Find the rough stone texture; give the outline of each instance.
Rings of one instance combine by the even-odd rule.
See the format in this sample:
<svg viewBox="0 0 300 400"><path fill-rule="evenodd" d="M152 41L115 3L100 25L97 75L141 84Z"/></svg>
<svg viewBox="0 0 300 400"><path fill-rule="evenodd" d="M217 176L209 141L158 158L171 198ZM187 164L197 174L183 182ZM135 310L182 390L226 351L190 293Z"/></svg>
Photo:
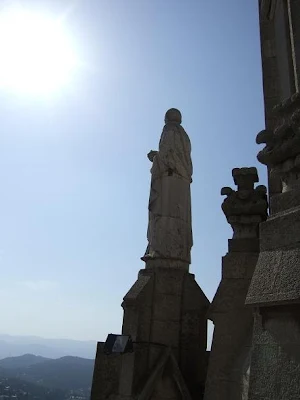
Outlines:
<svg viewBox="0 0 300 400"><path fill-rule="evenodd" d="M120 356L112 355L107 356L102 353L102 346L98 347L95 365L91 400L100 400L110 398L115 395L117 399L126 397L130 398L153 399L176 398L180 399L201 398L203 391L206 371L207 313L209 302L195 281L194 276L183 270L170 268L153 268L140 271L138 278L123 300L124 316L122 333L131 335L134 341L135 352ZM165 365L153 384L150 378L158 366L165 351L169 351L168 357L173 359L171 369ZM185 397L181 396L183 386L186 392ZM150 391L151 396L145 395L145 391ZM177 367L173 366L175 359Z"/></svg>
<svg viewBox="0 0 300 400"><path fill-rule="evenodd" d="M267 218L267 206L266 188L262 185L254 189L254 183L258 181L256 168L234 169L232 173L235 183L238 187L236 192L230 188L223 188L220 194L227 195L221 207L233 229L233 238L229 242L229 251L222 261L222 279L215 296L209 309L209 318L213 321L215 326L205 389L205 400L243 400L247 399L253 319L252 310L245 307L245 299L259 253L258 224Z"/></svg>
<svg viewBox="0 0 300 400"><path fill-rule="evenodd" d="M251 368L249 395L249 399L262 400L295 400L300 398L300 320L299 305L294 305L288 307L282 306L262 308L255 314L255 324Z"/></svg>
<svg viewBox="0 0 300 400"><path fill-rule="evenodd" d="M190 253L192 245L191 206L190 184L192 175L191 146L189 138L185 131L181 125L181 115L179 111L175 109L171 109L166 113L165 120L165 125L160 139L158 151L151 151L148 155L149 160L153 162L151 170L151 186L149 202L149 220L147 237L148 239L148 246L143 260L154 259L180 260L190 264Z"/></svg>
<svg viewBox="0 0 300 400"><path fill-rule="evenodd" d="M125 296L123 302L124 314L122 334L132 335L134 343L134 352L120 356L106 356L98 349L95 366L92 395L91 400L105 399L115 395L128 398L155 399L173 398L198 399L202 397L206 373L207 313L209 302L204 294L197 284L193 275L181 269L157 267L140 271L136 282ZM169 355L173 360L171 370L165 366L151 387L151 377L159 364L165 351L169 351ZM186 388L184 397L176 397L183 391L182 387ZM150 391L151 395L144 397L145 390ZM146 389L150 384L151 388Z"/></svg>
<svg viewBox="0 0 300 400"><path fill-rule="evenodd" d="M258 159L279 177L283 183L282 193L276 195L272 200L271 214L267 221L261 224L260 233L261 252L253 276L245 303L255 308L255 319L250 371L249 400L295 400L300 398L300 243L299 239L300 227L300 164L298 160L300 156L300 96L296 94L278 105L274 110L278 115L278 124L273 131L262 131L257 138L258 143L266 143L265 147L258 155Z"/></svg>
<svg viewBox="0 0 300 400"><path fill-rule="evenodd" d="M298 277L299 273L300 248L289 250L282 251L278 250L260 253L256 271L253 277L247 298L247 304L259 306L263 305L281 303L291 301L300 301L300 281Z"/></svg>
<svg viewBox="0 0 300 400"><path fill-rule="evenodd" d="M123 306L124 312L123 334L130 334L137 343L135 352L130 355L134 371L132 378L132 395L137 395L142 391L147 379L156 365L161 355L161 350L171 346L173 354L177 360L181 373L192 396L201 394L205 379L206 341L207 322L206 317L209 302L195 281L194 276L181 269L165 268L153 268L140 271L137 282L124 298ZM142 285L143 289L138 291L134 289ZM133 291L136 295L133 302ZM144 282L139 285L139 281Z"/></svg>
<svg viewBox="0 0 300 400"><path fill-rule="evenodd" d="M149 377L142 391L138 396L138 400L161 400L166 399L191 400L190 394L187 388L176 360L171 349L166 349L161 352L161 356Z"/></svg>
<svg viewBox="0 0 300 400"><path fill-rule="evenodd" d="M272 210L272 214L277 214L281 212L285 212L285 210L292 209L297 207L299 202L300 191L296 192L297 191L289 191L282 193L279 195L274 195L270 200L270 207Z"/></svg>
<svg viewBox="0 0 300 400"><path fill-rule="evenodd" d="M274 172L283 177L285 181L289 181L289 176L291 172L298 168L298 160L296 159L299 154L300 147L299 140L299 129L300 113L299 109L300 101L300 94L296 93L291 98L287 99L274 108L274 113L276 113L278 117L278 124L273 131L271 130L264 130L257 135L257 144L265 143L267 145L258 154L258 160L262 163L272 168ZM291 190L289 189L284 189L283 191Z"/></svg>
<svg viewBox="0 0 300 400"><path fill-rule="evenodd" d="M118 388L119 378L121 367L121 355L110 355L108 356L103 353L103 343L97 343L97 349L94 368L93 381L91 395L91 399L96 400L102 400L106 399L111 396L118 394Z"/></svg>
<svg viewBox="0 0 300 400"><path fill-rule="evenodd" d="M246 303L257 306L276 304L281 304L287 301L300 301L300 287L299 283L300 273L299 256L300 252L299 245L300 223L300 199L299 195L300 185L300 165L297 161L300 156L300 97L298 93L276 107L276 112L282 117L278 119L278 125L274 131L264 131L258 134L258 143L266 143L265 148L259 152L258 159L265 164L281 178L283 183L283 193L275 196L275 207L267 221L261 224L260 231L260 238L261 252L249 290Z"/></svg>

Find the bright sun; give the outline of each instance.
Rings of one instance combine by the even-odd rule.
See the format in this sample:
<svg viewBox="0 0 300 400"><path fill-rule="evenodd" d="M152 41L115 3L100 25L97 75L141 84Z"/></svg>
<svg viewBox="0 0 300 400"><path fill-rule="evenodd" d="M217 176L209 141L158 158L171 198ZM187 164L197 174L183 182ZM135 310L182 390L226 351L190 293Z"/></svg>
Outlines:
<svg viewBox="0 0 300 400"><path fill-rule="evenodd" d="M48 93L57 90L68 81L76 64L76 58L69 39L60 20L52 19L38 13L22 10L24 9L13 9L0 12L0 87L6 87L18 92L39 93Z"/></svg>

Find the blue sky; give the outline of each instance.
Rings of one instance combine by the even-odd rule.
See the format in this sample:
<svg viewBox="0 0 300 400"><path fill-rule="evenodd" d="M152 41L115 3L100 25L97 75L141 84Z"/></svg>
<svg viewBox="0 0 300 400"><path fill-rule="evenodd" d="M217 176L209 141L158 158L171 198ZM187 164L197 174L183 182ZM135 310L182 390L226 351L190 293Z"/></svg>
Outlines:
<svg viewBox="0 0 300 400"><path fill-rule="evenodd" d="M57 93L46 98L1 90L0 95L0 179L1 185L0 208L0 247L1 279L0 283L1 329L4 333L103 340L109 332L120 332L122 321L122 298L134 282L138 272L144 265L140 259L146 247L147 211L150 177L150 164L146 156L148 150L157 148L165 112L170 107L180 108L183 116L183 125L191 139L194 170L192 193L194 243L191 270L209 299L213 297L220 279L222 257L227 252L227 241L231 236L231 229L222 213L220 189L224 186L233 186L231 171L233 167L258 166L262 184L266 184L266 171L256 161L257 147L254 136L264 127L257 1L223 0L210 1L190 0L91 0L72 3L58 1L39 2L40 13L68 14L65 23L82 64L70 82ZM28 2L28 7L35 8L35 2Z"/></svg>

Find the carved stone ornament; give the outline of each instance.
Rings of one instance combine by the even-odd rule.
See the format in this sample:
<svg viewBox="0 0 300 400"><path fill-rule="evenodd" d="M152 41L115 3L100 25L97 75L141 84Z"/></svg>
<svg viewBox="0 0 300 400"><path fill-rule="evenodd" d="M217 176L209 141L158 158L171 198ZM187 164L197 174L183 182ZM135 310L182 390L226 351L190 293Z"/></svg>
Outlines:
<svg viewBox="0 0 300 400"><path fill-rule="evenodd" d="M260 223L266 220L268 204L267 202L266 187L262 185L260 185L254 188L254 184L258 181L257 169L253 167L251 168L237 168L233 169L232 174L234 182L237 186L237 191L235 191L229 187L222 188L221 195L225 195L227 196L222 205L222 209L227 219L228 223L232 226L233 232L233 239L250 238L258 237L258 228Z"/></svg>
<svg viewBox="0 0 300 400"><path fill-rule="evenodd" d="M264 130L257 135L256 143L260 144L265 143L264 149L259 152L257 157L259 161L269 167L271 174L275 174L280 176L283 182L283 191L287 191L300 186L300 101L300 93L294 95L274 108L274 112L280 117L278 125L274 131Z"/></svg>

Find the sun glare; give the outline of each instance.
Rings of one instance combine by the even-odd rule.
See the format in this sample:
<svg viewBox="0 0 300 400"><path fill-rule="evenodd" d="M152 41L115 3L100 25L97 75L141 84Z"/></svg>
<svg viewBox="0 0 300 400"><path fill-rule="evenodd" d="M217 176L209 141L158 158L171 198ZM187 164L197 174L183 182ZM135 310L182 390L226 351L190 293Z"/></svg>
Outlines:
<svg viewBox="0 0 300 400"><path fill-rule="evenodd" d="M41 14L20 9L12 9L0 12L0 87L6 87L18 92L41 93L48 93L57 90L69 80L76 64L76 59L70 41L61 21L49 18Z"/></svg>

